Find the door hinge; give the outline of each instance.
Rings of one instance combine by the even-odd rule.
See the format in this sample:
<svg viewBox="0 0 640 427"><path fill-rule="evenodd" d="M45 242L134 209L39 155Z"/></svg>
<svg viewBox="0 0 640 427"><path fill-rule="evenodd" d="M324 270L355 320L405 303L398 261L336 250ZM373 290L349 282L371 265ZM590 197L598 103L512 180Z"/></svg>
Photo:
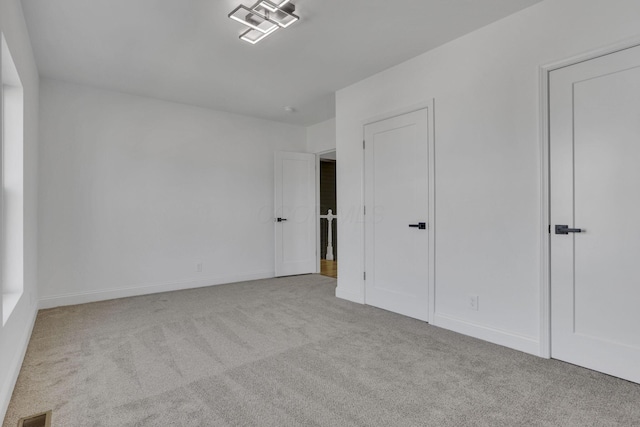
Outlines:
<svg viewBox="0 0 640 427"><path fill-rule="evenodd" d="M366 215L366 206L363 206L363 215Z"/></svg>
<svg viewBox="0 0 640 427"><path fill-rule="evenodd" d="M363 149L365 149L365 140L363 140Z"/></svg>
<svg viewBox="0 0 640 427"><path fill-rule="evenodd" d="M551 234L551 226L549 223L548 229L548 233Z"/></svg>
<svg viewBox="0 0 640 427"><path fill-rule="evenodd" d="M363 272L363 280L366 280L366 272Z"/></svg>

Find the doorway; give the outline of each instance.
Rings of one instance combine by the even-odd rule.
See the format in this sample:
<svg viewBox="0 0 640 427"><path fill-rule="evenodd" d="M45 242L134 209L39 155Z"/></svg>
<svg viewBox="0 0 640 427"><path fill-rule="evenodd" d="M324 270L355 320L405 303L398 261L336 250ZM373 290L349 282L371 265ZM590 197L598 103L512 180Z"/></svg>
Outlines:
<svg viewBox="0 0 640 427"><path fill-rule="evenodd" d="M319 155L319 193L320 225L319 238L320 246L318 251L320 258L320 274L337 279L338 269L338 261L337 216L336 179L336 151L331 151Z"/></svg>
<svg viewBox="0 0 640 427"><path fill-rule="evenodd" d="M640 193L637 188L640 177L640 120L640 47L636 46L548 70L549 143L548 192L549 211L550 357L640 383L640 335L637 331L640 315L636 302L640 299L640 270L636 267L640 255Z"/></svg>

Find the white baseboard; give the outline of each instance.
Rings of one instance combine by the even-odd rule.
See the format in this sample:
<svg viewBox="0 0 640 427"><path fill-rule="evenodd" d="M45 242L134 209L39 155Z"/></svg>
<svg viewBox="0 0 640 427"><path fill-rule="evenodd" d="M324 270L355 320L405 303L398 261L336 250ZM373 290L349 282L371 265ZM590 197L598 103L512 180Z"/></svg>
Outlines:
<svg viewBox="0 0 640 427"><path fill-rule="evenodd" d="M342 299L361 304L365 304L364 297L364 296L358 293L355 293L348 291L343 290L339 285L336 289L335 296L338 298Z"/></svg>
<svg viewBox="0 0 640 427"><path fill-rule="evenodd" d="M22 336L16 347L18 350L10 363L7 380L0 388L0 423L4 420L12 395L16 383L21 369L34 326L38 311L36 306L34 305L30 308L32 309L31 318L27 323Z"/></svg>
<svg viewBox="0 0 640 427"><path fill-rule="evenodd" d="M210 277L196 280L190 280L179 282L171 282L152 284L146 284L123 288L118 288L85 292L80 292L49 296L40 298L39 303L39 308L44 309L62 306L81 304L100 301L172 291L197 288L231 283L254 280L273 278L275 273L272 271L239 275Z"/></svg>
<svg viewBox="0 0 640 427"><path fill-rule="evenodd" d="M476 324L448 315L435 313L433 325L456 332L493 343L538 356L540 353L540 345L538 340L532 337L522 335L485 326Z"/></svg>

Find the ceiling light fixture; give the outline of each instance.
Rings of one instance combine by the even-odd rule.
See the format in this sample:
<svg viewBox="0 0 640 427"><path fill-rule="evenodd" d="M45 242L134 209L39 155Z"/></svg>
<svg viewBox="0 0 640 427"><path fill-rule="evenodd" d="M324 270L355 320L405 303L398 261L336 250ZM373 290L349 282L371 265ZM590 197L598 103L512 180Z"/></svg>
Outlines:
<svg viewBox="0 0 640 427"><path fill-rule="evenodd" d="M255 11L249 9L243 5L240 5L228 15L230 18L262 33L268 33L273 31L274 27L278 27L278 24L268 19L266 16L262 15Z"/></svg>
<svg viewBox="0 0 640 427"><path fill-rule="evenodd" d="M240 39L248 42L251 44L255 44L262 40L276 30L279 26L275 26L270 32L264 33L251 28L246 31L240 35Z"/></svg>
<svg viewBox="0 0 640 427"><path fill-rule="evenodd" d="M295 6L287 1L277 6L272 2L268 0L261 0L253 8L253 10L264 15L269 17L269 19L277 23L278 26L285 28L297 21L299 17L292 13L295 9Z"/></svg>
<svg viewBox="0 0 640 427"><path fill-rule="evenodd" d="M255 44L274 32L279 28L286 28L298 20L300 18L293 13L295 10L295 5L288 0L260 0L250 8L243 5L239 6L229 13L228 17L249 27L249 29L243 32L238 38L252 44Z"/></svg>
<svg viewBox="0 0 640 427"><path fill-rule="evenodd" d="M278 8L282 8L291 1L289 0L285 0L278 3L277 0L271 0L273 1L260 2L263 3L267 3L263 5L272 12L277 12Z"/></svg>

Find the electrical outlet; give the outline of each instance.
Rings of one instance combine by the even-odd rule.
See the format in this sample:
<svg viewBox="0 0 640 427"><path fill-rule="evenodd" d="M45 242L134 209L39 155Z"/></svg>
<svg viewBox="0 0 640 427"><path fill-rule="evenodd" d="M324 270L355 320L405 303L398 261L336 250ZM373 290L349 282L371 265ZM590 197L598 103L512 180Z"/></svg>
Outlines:
<svg viewBox="0 0 640 427"><path fill-rule="evenodd" d="M469 309L476 311L480 310L479 309L479 297L476 295L469 295L468 301L469 307Z"/></svg>
<svg viewBox="0 0 640 427"><path fill-rule="evenodd" d="M200 262L196 264L196 272L201 273L203 270L203 264L204 263Z"/></svg>

